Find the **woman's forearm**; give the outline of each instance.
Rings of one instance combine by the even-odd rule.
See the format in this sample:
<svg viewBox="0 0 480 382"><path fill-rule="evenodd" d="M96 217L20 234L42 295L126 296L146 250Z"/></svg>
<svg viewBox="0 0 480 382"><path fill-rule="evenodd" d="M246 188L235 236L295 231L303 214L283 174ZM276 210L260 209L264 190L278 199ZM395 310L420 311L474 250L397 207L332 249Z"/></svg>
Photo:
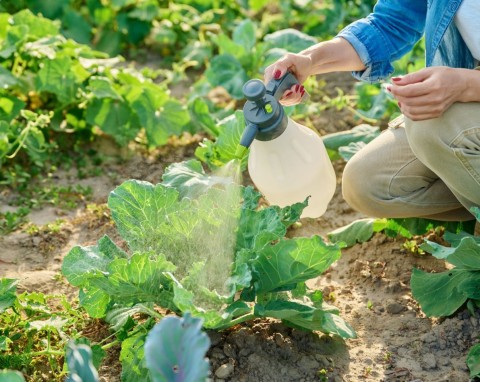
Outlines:
<svg viewBox="0 0 480 382"><path fill-rule="evenodd" d="M339 71L360 71L365 69L365 66L357 53L350 43L342 38L338 37L328 41L319 43L299 53L299 54L307 56L310 58L312 63L310 75Z"/></svg>

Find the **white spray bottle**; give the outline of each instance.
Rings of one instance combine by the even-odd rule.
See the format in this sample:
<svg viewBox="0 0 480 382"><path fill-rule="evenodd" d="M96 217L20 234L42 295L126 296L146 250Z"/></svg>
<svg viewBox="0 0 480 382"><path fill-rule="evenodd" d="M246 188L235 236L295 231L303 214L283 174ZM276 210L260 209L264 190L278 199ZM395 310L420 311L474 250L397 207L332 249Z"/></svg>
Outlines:
<svg viewBox="0 0 480 382"><path fill-rule="evenodd" d="M265 86L261 80L250 80L244 86L243 91L247 101L244 106L244 112L246 127L241 139L237 152L237 156L241 157L247 148L250 147L248 163L248 168L251 179L270 204L282 207L303 201L308 197L308 205L304 210L302 216L316 218L324 214L336 188L336 178L334 170L325 147L321 138L317 133L306 127L297 123L285 115L282 105L278 101L286 90L299 82L290 72L278 80L273 79Z"/></svg>

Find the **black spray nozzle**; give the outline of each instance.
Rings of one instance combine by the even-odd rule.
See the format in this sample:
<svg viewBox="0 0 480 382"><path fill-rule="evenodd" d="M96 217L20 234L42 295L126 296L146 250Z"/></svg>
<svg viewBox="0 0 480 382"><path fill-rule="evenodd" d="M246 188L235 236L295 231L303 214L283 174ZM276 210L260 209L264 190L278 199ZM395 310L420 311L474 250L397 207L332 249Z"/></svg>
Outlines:
<svg viewBox="0 0 480 382"><path fill-rule="evenodd" d="M270 80L266 86L262 81L255 79L248 81L243 88L243 92L247 100L243 108L246 126L239 145L244 148L239 147L237 151L238 156L244 153L246 148L248 148L254 139L265 141L272 140L282 134L287 125L287 119L284 113L283 108L278 101L286 90L299 83L293 74L287 72L282 78Z"/></svg>

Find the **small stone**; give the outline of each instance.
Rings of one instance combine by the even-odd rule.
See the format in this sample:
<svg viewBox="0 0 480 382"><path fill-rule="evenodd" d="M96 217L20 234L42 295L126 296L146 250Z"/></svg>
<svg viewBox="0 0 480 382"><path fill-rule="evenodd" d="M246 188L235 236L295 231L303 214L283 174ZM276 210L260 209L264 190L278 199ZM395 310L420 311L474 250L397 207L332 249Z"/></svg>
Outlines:
<svg viewBox="0 0 480 382"><path fill-rule="evenodd" d="M231 358L236 358L236 352L234 346L228 343L226 343L223 348L223 353L224 351L225 355Z"/></svg>
<svg viewBox="0 0 480 382"><path fill-rule="evenodd" d="M225 355L223 351L217 347L216 347L212 349L210 357L213 359L220 360L224 359L225 357Z"/></svg>
<svg viewBox="0 0 480 382"><path fill-rule="evenodd" d="M300 360L298 364L299 364L299 367L305 370L318 369L320 365L320 363L312 357L307 356L303 356Z"/></svg>
<svg viewBox="0 0 480 382"><path fill-rule="evenodd" d="M441 350L445 350L446 346L446 340L442 339L439 339L438 344L439 342L439 346Z"/></svg>
<svg viewBox="0 0 480 382"><path fill-rule="evenodd" d="M215 375L218 378L225 379L232 375L234 371L234 367L233 364L229 363L227 363L222 365L216 370Z"/></svg>
<svg viewBox="0 0 480 382"><path fill-rule="evenodd" d="M277 346L282 347L285 345L283 337L281 333L275 333L274 336L275 344L276 342Z"/></svg>
<svg viewBox="0 0 480 382"><path fill-rule="evenodd" d="M423 339L425 341L423 342L429 343L433 343L437 341L437 339L434 334L430 333L429 333L425 335Z"/></svg>
<svg viewBox="0 0 480 382"><path fill-rule="evenodd" d="M222 340L222 336L220 333L213 331L208 331L208 335L210 339L211 345L213 347L217 345Z"/></svg>
<svg viewBox="0 0 480 382"><path fill-rule="evenodd" d="M330 366L330 362L329 361L326 357L327 356L317 354L315 357L318 362L319 362L320 366L320 368L328 368Z"/></svg>
<svg viewBox="0 0 480 382"><path fill-rule="evenodd" d="M431 354L424 354L422 358L422 365L424 369L428 370L435 369L437 365L437 363L436 359L434 355L430 353Z"/></svg>
<svg viewBox="0 0 480 382"><path fill-rule="evenodd" d="M438 364L442 366L449 366L451 363L449 358L447 357L437 357L437 364Z"/></svg>
<svg viewBox="0 0 480 382"><path fill-rule="evenodd" d="M395 280L389 283L386 288L386 291L390 293L397 293L401 291L402 290L402 286L400 282L401 281Z"/></svg>
<svg viewBox="0 0 480 382"><path fill-rule="evenodd" d="M240 348L239 355L241 357L245 357L251 354L253 350L250 348L242 348L241 350Z"/></svg>
<svg viewBox="0 0 480 382"><path fill-rule="evenodd" d="M406 371L406 375L413 371L418 371L418 372L422 371L422 368L419 362L411 358L401 358L403 359L398 359L396 363L396 368L400 370L401 369ZM402 376L396 372L395 376L397 377Z"/></svg>
<svg viewBox="0 0 480 382"><path fill-rule="evenodd" d="M381 306L376 307L374 308L374 312L377 314L381 314L385 312L385 308Z"/></svg>
<svg viewBox="0 0 480 382"><path fill-rule="evenodd" d="M404 311L405 309L405 307L399 303L397 302L391 302L387 304L386 309L388 313L393 314L398 314Z"/></svg>
<svg viewBox="0 0 480 382"><path fill-rule="evenodd" d="M295 368L291 368L288 372L289 380L293 381L298 380L302 377L301 373Z"/></svg>

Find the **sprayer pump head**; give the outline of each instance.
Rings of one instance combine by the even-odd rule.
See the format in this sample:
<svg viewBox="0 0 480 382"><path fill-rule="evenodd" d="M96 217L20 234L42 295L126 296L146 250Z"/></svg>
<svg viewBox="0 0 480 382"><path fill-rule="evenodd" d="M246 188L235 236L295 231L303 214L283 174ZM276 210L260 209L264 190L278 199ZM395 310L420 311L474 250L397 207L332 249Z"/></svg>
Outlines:
<svg viewBox="0 0 480 382"><path fill-rule="evenodd" d="M281 79L273 79L265 86L263 82L257 79L250 80L243 86L243 92L247 100L243 109L246 127L239 144L245 148L248 148L254 139L265 141L272 140L281 135L286 128L288 122L282 107L279 101L285 91L298 82L292 74L287 72ZM239 149L237 152L243 151Z"/></svg>

